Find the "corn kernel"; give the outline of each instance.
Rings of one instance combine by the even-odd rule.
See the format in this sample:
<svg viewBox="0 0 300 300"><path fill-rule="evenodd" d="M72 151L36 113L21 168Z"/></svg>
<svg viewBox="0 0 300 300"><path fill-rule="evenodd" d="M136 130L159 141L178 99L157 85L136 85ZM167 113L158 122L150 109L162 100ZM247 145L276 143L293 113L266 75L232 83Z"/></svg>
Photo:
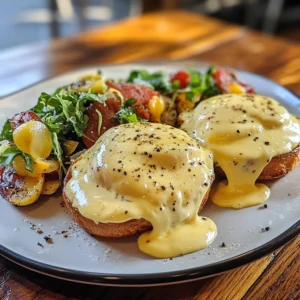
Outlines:
<svg viewBox="0 0 300 300"><path fill-rule="evenodd" d="M161 114L162 114L165 108L165 103L162 97L154 96L148 103L148 108L151 114L151 121L158 122L160 121Z"/></svg>
<svg viewBox="0 0 300 300"><path fill-rule="evenodd" d="M29 154L34 158L47 158L50 154L52 150L52 143L51 134L49 130L43 123L38 121L32 120L21 125L13 131L13 139L16 146L23 152Z"/></svg>

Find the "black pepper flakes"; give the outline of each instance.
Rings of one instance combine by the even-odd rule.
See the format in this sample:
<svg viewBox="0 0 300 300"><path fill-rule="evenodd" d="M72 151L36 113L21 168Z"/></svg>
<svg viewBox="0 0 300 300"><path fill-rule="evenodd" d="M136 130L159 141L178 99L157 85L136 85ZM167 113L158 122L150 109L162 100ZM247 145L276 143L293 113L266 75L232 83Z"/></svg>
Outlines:
<svg viewBox="0 0 300 300"><path fill-rule="evenodd" d="M266 204L265 204L261 206L260 205L259 209L265 209L269 206Z"/></svg>
<svg viewBox="0 0 300 300"><path fill-rule="evenodd" d="M53 239L49 236L44 236L44 240L49 244L53 244Z"/></svg>
<svg viewBox="0 0 300 300"><path fill-rule="evenodd" d="M39 247L44 248L44 246L39 242L37 242L37 244Z"/></svg>
<svg viewBox="0 0 300 300"><path fill-rule="evenodd" d="M225 248L226 246L225 242L221 242L223 243L219 246L222 248Z"/></svg>

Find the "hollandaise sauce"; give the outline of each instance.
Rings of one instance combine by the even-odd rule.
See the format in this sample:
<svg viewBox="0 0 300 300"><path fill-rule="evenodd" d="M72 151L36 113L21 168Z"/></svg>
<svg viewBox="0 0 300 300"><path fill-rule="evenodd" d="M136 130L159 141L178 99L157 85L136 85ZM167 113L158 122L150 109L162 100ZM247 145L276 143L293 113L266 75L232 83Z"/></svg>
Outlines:
<svg viewBox="0 0 300 300"><path fill-rule="evenodd" d="M196 251L206 247L213 241L216 235L216 226L213 221L208 218L198 216L199 209L208 192L214 177L212 155L210 151L202 148L197 141L191 138L183 131L166 125L150 123L134 123L121 125L111 129L101 136L94 146L85 152L79 160L73 164L71 171L72 177L65 186L66 195L83 216L92 220L97 223L120 223L133 219L146 219L153 225L153 230L142 234L138 240L139 249L145 253L158 258L168 258Z"/></svg>
<svg viewBox="0 0 300 300"><path fill-rule="evenodd" d="M256 182L264 167L270 162L273 157L290 152L300 143L300 132L298 119L289 114L287 110L276 101L268 97L249 94L228 94L214 97L200 103L194 111L183 113L181 117L183 121L181 128L198 141L213 152L215 165L222 168L228 178L218 184L211 194L212 201L219 206L234 208L242 208L260 204L267 200L270 194L269 188L264 184Z"/></svg>

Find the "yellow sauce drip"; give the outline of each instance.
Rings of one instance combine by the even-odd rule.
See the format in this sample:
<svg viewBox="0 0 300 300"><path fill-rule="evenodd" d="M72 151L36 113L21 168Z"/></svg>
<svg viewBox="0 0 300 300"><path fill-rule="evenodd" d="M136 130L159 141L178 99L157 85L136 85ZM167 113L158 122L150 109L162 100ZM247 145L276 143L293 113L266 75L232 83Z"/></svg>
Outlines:
<svg viewBox="0 0 300 300"><path fill-rule="evenodd" d="M212 242L216 235L216 226L209 218L198 217L198 211L214 177L212 156L211 152L200 147L198 143L182 131L166 125L150 123L124 124L111 129L101 136L94 146L85 152L80 159L72 167L72 177L65 187L66 196L71 200L74 207L78 209L81 214L97 223L120 223L133 219L146 219L153 225L153 230L142 234L138 240L139 249L145 253L158 258L172 257L196 251L206 247Z"/></svg>
<svg viewBox="0 0 300 300"><path fill-rule="evenodd" d="M180 116L183 121L181 128L198 141L213 152L215 164L225 172L227 180L220 182L211 194L212 201L219 206L234 208L242 208L260 204L267 200L270 194L269 188L265 185L256 183L259 176L266 165L270 162L273 157L292 151L300 143L300 134L299 123L296 118L290 115L285 108L276 101L268 97L246 94L238 95L228 94L214 97L200 103L194 111L184 113Z"/></svg>

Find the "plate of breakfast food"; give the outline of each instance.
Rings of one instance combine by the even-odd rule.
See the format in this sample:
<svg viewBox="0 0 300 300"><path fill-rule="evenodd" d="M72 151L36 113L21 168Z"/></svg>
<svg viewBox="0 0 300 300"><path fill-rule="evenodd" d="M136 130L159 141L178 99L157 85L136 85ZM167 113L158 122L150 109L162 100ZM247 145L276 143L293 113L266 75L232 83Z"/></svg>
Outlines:
<svg viewBox="0 0 300 300"><path fill-rule="evenodd" d="M83 69L44 81L0 100L0 239L0 254L29 269L55 277L78 282L103 285L134 286L172 284L212 276L246 264L269 253L300 233L300 194L300 124L300 102L298 97L280 85L268 79L248 72L191 62L179 63L131 64L104 66Z"/></svg>

